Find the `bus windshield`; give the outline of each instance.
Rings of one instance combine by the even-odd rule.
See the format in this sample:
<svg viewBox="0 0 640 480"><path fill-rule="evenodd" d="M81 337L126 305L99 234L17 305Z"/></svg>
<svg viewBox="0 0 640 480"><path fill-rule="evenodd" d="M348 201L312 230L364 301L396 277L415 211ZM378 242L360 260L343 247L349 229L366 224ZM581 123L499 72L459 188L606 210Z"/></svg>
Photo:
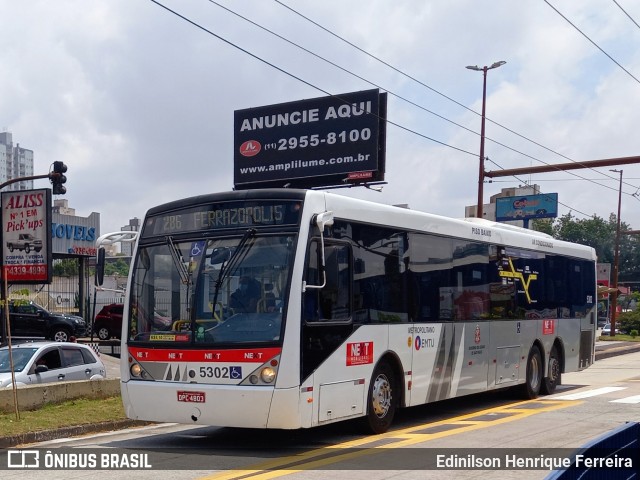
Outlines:
<svg viewBox="0 0 640 480"><path fill-rule="evenodd" d="M294 242L294 235L271 235L258 233L251 227L242 236L199 240L176 240L169 236L164 243L140 247L132 275L129 323L129 340L137 342L194 344L223 346L229 344L279 343L282 335L284 305Z"/></svg>

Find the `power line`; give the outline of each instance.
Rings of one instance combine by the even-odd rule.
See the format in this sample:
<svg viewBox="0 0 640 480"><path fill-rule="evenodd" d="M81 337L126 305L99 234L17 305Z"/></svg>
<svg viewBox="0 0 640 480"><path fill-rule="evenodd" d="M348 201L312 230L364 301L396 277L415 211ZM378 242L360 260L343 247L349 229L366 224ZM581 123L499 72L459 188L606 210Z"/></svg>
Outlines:
<svg viewBox="0 0 640 480"><path fill-rule="evenodd" d="M564 15L551 4L548 0L544 0L544 2L573 27L591 43L597 48L613 62L633 79L638 83L640 83L640 80L637 78L617 61L589 37L583 32Z"/></svg>
<svg viewBox="0 0 640 480"><path fill-rule="evenodd" d="M392 91L363 77L340 65L298 44L252 20L220 4L214 0L207 0L211 3L228 12L282 40L319 59L373 86L384 90L391 95L458 127L479 136L481 135L467 127L447 118ZM521 155L549 166L549 164L537 158L527 154L491 138L485 136L485 139ZM384 62L383 63L396 71L401 71ZM368 53L356 46L358 50ZM427 85L415 80L430 89ZM580 177L576 173L572 175ZM607 186L592 182L602 186ZM314 24L319 25L311 20ZM609 178L615 179L613 176ZM351 43L347 41L351 46Z"/></svg>
<svg viewBox="0 0 640 480"><path fill-rule="evenodd" d="M195 27L207 33L261 62L298 81L331 97L341 99L338 95L334 95L312 83L303 79L251 52L215 33L194 21L175 11L156 0L151 0L151 2L180 18ZM385 119L387 123L414 134L439 144L476 157L476 153L467 151L463 149L450 145L430 137L391 121ZM226 8L211 0L208 1L236 15L294 45L301 48L309 53L330 63L335 66L355 75L347 70L313 53L257 24ZM580 211L565 204L560 204L583 215L591 216ZM549 166L549 164L519 151L519 153ZM606 188L614 189L605 185L589 180L593 183ZM519 181L526 184L527 182L513 176ZM504 169L494 161L492 163L496 164L499 168ZM369 83L365 78L357 77ZM573 174L572 175L582 178L579 175ZM380 118L377 114L371 113L377 117ZM443 117L440 117L446 120L455 123ZM421 108L421 105L413 104Z"/></svg>
<svg viewBox="0 0 640 480"><path fill-rule="evenodd" d="M329 34L373 59L388 67L398 73L452 102L477 115L482 115L416 78L374 55L355 44L287 5L280 0L273 0L278 4ZM570 161L580 165L610 179L616 180L615 177L587 166L565 155L555 151L485 116L485 119L495 125L533 144ZM485 139L519 154L546 165L551 165L551 164L501 143L485 135ZM439 115L433 114L458 126L461 126L456 123ZM597 185L617 191L616 189L591 181ZM637 186L622 182L633 188ZM420 106L416 105L426 111L432 112ZM579 178L583 178L576 174L572 174ZM460 127L470 131L470 128ZM476 131L472 133L479 135Z"/></svg>
<svg viewBox="0 0 640 480"><path fill-rule="evenodd" d="M391 95L431 114L441 119L459 127L476 135L481 135L476 132L428 109L425 107L416 103L357 74L346 68L339 65L287 38L246 17L220 4L214 0L207 0L211 3L231 14L265 31L281 40L286 42L307 53L371 85L385 90ZM361 48L337 35L316 22L290 8L278 0L274 1L288 9L327 32L333 35L362 52L381 62L385 65L406 76L404 72L372 55ZM485 136L485 139L521 155L546 165L551 166L551 164L490 138ZM616 191L618 189L599 183L594 180L588 180L596 185ZM611 179L615 179L614 177L585 166L593 171ZM413 80L426 87L434 91L434 89L414 78L409 76ZM577 178L584 179L581 175L574 173L569 173ZM456 101L446 96L445 97L457 103ZM580 163L565 157L573 162Z"/></svg>
<svg viewBox="0 0 640 480"><path fill-rule="evenodd" d="M640 26L631 16L616 0L612 0L620 9L636 26L636 27L640 28Z"/></svg>
<svg viewBox="0 0 640 480"><path fill-rule="evenodd" d="M338 95L331 94L331 93L274 64L228 40L170 8L156 0L149 0L153 3L171 13L195 27L211 35L257 60L302 83L331 97L347 102ZM446 143L428 136L409 128L387 119L383 119L389 124L416 135L431 141L450 148L477 157L476 153L467 151L463 149ZM372 112L367 112L379 118L380 116Z"/></svg>

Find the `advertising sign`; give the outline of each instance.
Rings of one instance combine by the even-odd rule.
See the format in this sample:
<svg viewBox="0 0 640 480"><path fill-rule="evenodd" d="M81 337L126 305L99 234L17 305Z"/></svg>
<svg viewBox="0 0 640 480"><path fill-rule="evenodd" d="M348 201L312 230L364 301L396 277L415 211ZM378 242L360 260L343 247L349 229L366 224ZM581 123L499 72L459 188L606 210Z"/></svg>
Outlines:
<svg viewBox="0 0 640 480"><path fill-rule="evenodd" d="M289 186L299 188L375 182L384 180L386 115L386 95L375 89L370 90L235 111L234 118L234 188L240 189Z"/></svg>
<svg viewBox="0 0 640 480"><path fill-rule="evenodd" d="M531 195L511 197L496 198L496 221L508 221L529 219L536 218L553 218L557 217L558 193L548 193L550 194Z"/></svg>
<svg viewBox="0 0 640 480"><path fill-rule="evenodd" d="M96 244L96 240L100 235L100 214L95 212L91 213L89 217L84 217L65 215L54 212L52 216L51 232L52 242L52 253L89 257L95 257L97 253Z"/></svg>
<svg viewBox="0 0 640 480"><path fill-rule="evenodd" d="M46 189L5 192L1 193L2 217L2 238L3 278L9 282L32 283L50 283L52 274L51 267L51 189Z"/></svg>

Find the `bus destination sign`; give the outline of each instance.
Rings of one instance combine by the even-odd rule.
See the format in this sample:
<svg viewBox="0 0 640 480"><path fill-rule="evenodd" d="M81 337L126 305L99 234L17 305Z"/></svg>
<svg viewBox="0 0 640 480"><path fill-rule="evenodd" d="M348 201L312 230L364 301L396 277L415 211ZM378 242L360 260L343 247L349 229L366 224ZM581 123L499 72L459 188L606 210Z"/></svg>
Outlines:
<svg viewBox="0 0 640 480"><path fill-rule="evenodd" d="M147 218L142 234L143 237L172 234L185 232L281 225L297 225L300 219L301 207L301 201L256 201L254 202L229 202L203 205L182 210L170 212Z"/></svg>

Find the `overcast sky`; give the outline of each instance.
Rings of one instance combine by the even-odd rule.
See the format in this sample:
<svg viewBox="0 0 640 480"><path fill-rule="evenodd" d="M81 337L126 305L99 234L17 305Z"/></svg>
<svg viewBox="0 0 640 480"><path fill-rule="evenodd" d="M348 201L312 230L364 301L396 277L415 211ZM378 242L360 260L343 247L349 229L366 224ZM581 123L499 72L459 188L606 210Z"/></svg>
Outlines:
<svg viewBox="0 0 640 480"><path fill-rule="evenodd" d="M408 203L411 208L462 218L465 206L476 204L482 96L482 73L465 69L466 65L484 66L503 59L507 64L487 73L486 170L640 155L640 26L640 3L632 0L523 0L379 0L357 1L266 0L220 1L220 5L343 67L344 71L268 33L209 0L158 0L194 23L190 23L149 0L0 0L0 129L12 132L14 142L34 151L35 174L46 174L52 161L61 160L69 166L66 198L79 216L100 212L102 233L118 230L133 217L143 218L148 207L187 196L233 189L233 110L324 96L375 88L389 92L388 120L403 127L387 126L387 184L381 193L359 187L335 192L388 204ZM606 219L618 209L618 175L604 168L506 178L485 185L485 200L502 189L528 182L539 184L543 193L558 192L561 215L571 211L578 219L595 214ZM623 165L622 220L637 230L640 226L640 165ZM283 6L284 4L369 53L363 53ZM49 187L48 180L35 181L35 188ZM255 57L291 74L287 75Z"/></svg>

